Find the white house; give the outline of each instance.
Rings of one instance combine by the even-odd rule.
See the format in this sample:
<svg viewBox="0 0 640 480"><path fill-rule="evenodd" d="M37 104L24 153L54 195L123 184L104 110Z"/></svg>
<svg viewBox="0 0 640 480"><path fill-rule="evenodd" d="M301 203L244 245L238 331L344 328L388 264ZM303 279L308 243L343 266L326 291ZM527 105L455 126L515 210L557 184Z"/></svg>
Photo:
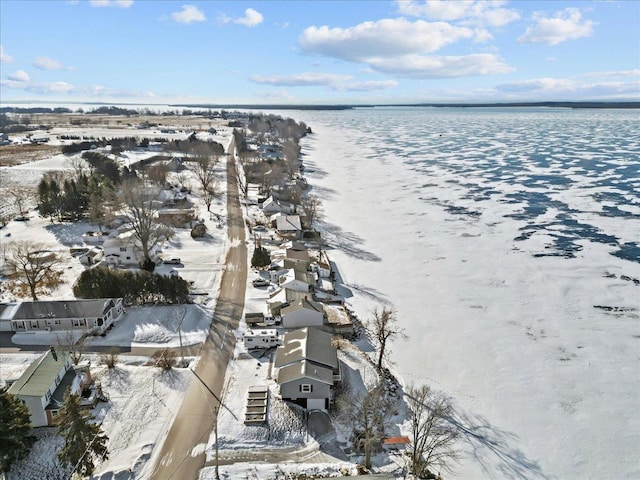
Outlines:
<svg viewBox="0 0 640 480"><path fill-rule="evenodd" d="M282 325L285 328L316 327L322 327L325 319L325 314L323 305L307 298L304 298L281 309Z"/></svg>
<svg viewBox="0 0 640 480"><path fill-rule="evenodd" d="M18 380L9 387L8 392L18 397L28 407L32 426L37 427L52 425L56 423L56 418L59 410L62 406L64 395L68 389L72 395L79 395L93 383L88 363L74 367L69 353L63 352L57 352L52 348L31 364ZM81 405L94 406L99 395L94 391L82 400Z"/></svg>
<svg viewBox="0 0 640 480"><path fill-rule="evenodd" d="M281 287L299 291L312 293L315 289L316 281L315 274L297 269L292 268L285 271L287 272L279 277L279 286Z"/></svg>
<svg viewBox="0 0 640 480"><path fill-rule="evenodd" d="M272 195L263 202L262 207L262 211L268 216L278 213L289 214L295 212L295 207L293 204L275 199Z"/></svg>
<svg viewBox="0 0 640 480"><path fill-rule="evenodd" d="M123 298L105 298L103 299L55 301L44 301L22 302L16 304L8 311L2 311L3 315L11 316L11 331L15 332L80 330L89 333L100 334L104 332L124 313Z"/></svg>
<svg viewBox="0 0 640 480"><path fill-rule="evenodd" d="M144 258L144 253L140 241L136 239L132 231L128 231L113 237L107 238L104 242L103 246L105 259L108 264L114 266L139 266ZM158 262L159 258L160 247L157 244L150 249L149 256L153 261Z"/></svg>

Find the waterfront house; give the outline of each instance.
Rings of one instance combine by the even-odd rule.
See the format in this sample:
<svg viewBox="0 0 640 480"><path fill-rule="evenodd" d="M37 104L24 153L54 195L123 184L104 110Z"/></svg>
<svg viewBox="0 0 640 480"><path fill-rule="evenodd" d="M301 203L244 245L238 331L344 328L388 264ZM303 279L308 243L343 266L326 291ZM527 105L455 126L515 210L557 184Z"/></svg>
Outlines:
<svg viewBox="0 0 640 480"><path fill-rule="evenodd" d="M283 215L276 218L276 229L278 234L284 237L289 238L299 238L302 229L299 215Z"/></svg>
<svg viewBox="0 0 640 480"><path fill-rule="evenodd" d="M276 351L274 367L278 369L277 378L282 399L301 405L309 410L317 409L328 410L332 403L335 383L340 381L340 369L336 350L332 343L332 336L325 332L311 328L303 328L288 332L284 335L283 343Z"/></svg>
<svg viewBox="0 0 640 480"><path fill-rule="evenodd" d="M284 274L279 276L279 286L283 288L287 288L298 291L311 293L315 292L316 280L315 274L307 271L293 268L287 270Z"/></svg>
<svg viewBox="0 0 640 480"><path fill-rule="evenodd" d="M306 297L285 307L281 308L280 314L282 318L282 327L287 328L314 327L322 327L325 322L325 315L323 305Z"/></svg>

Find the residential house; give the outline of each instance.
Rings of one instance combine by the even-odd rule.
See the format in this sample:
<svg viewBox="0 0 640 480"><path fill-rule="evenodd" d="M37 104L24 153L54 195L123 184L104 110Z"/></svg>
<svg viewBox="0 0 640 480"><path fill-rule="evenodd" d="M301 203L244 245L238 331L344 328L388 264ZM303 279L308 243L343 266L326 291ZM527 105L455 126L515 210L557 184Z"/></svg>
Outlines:
<svg viewBox="0 0 640 480"><path fill-rule="evenodd" d="M262 204L262 210L265 215L270 216L274 214L280 213L285 214L290 214L295 212L295 206L288 202L283 201L276 199L272 196L269 196Z"/></svg>
<svg viewBox="0 0 640 480"><path fill-rule="evenodd" d="M45 352L41 357L30 365L20 378L9 387L8 392L18 397L29 409L31 423L33 427L49 426L55 424L58 412L63 403L64 395L68 389L71 394L82 395L93 382L88 364L74 366L69 354L65 352L56 352L53 348L49 351ZM81 404L85 406L94 406L100 396L94 391L87 395L83 395Z"/></svg>
<svg viewBox="0 0 640 480"><path fill-rule="evenodd" d="M307 297L309 293L294 290L287 288L279 288L271 292L266 302L266 316L280 316L283 308L300 301Z"/></svg>
<svg viewBox="0 0 640 480"><path fill-rule="evenodd" d="M302 229L299 215L283 215L276 218L276 229L278 234L284 237L291 238L299 238L301 234Z"/></svg>
<svg viewBox="0 0 640 480"><path fill-rule="evenodd" d="M310 410L315 409L326 410L330 408L333 397L335 383L340 381L340 368L336 349L332 344L332 336L325 332L311 328L303 328L288 332L284 336L282 346L278 347L273 367L278 368L277 379L280 386L280 393L283 399L296 403Z"/></svg>
<svg viewBox="0 0 640 480"><path fill-rule="evenodd" d="M305 297L305 298L282 308L280 313L282 320L282 327L287 328L314 327L323 327L326 318L323 305Z"/></svg>
<svg viewBox="0 0 640 480"><path fill-rule="evenodd" d="M130 230L113 237L107 238L103 245L106 263L115 267L139 266L144 259L144 253L140 242L135 236L131 230ZM160 247L155 245L150 248L149 257L157 263L159 260Z"/></svg>
<svg viewBox="0 0 640 480"><path fill-rule="evenodd" d="M283 275L279 276L279 286L283 288L287 288L303 292L307 292L311 293L315 291L316 279L315 274L307 271L294 268L290 268Z"/></svg>
<svg viewBox="0 0 640 480"><path fill-rule="evenodd" d="M79 300L19 302L11 310L11 330L15 332L80 330L88 333L99 334L103 333L122 315L124 311L122 298L106 298L105 299Z"/></svg>

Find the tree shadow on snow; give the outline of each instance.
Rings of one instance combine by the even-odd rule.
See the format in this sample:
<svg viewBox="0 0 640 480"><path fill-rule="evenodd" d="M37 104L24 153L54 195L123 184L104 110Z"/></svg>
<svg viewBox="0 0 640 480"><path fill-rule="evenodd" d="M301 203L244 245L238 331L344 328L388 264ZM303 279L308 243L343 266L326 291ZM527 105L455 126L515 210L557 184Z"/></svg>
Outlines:
<svg viewBox="0 0 640 480"><path fill-rule="evenodd" d="M84 244L84 239L82 238L82 234L93 229L90 224L84 223L73 223L71 224L59 223L57 224L47 224L44 228L55 236L55 237L62 245L69 246L80 245Z"/></svg>
<svg viewBox="0 0 640 480"><path fill-rule="evenodd" d="M325 222L318 222L322 224L318 227L323 233L326 246L343 251L346 254L360 260L376 262L382 260L377 255L362 248L361 245L365 242L362 238L352 232L348 232L336 225Z"/></svg>
<svg viewBox="0 0 640 480"><path fill-rule="evenodd" d="M469 445L471 453L481 466L488 479L497 470L506 478L516 480L549 479L550 477L543 473L538 462L527 458L526 454L514 445L519 440L515 434L499 429L492 425L483 417L456 411L449 421L458 428L464 440Z"/></svg>

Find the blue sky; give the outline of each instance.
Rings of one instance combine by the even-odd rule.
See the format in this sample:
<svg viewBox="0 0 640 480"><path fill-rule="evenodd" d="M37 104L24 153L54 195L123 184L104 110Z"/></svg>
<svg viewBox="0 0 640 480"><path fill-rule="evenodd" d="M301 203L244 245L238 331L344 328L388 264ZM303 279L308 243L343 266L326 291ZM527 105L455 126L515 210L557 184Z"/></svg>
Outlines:
<svg viewBox="0 0 640 480"><path fill-rule="evenodd" d="M640 100L640 1L421 1L214 1L90 0L70 1L0 0L0 101L28 100L39 101L159 103L357 103L460 102L573 100Z"/></svg>

